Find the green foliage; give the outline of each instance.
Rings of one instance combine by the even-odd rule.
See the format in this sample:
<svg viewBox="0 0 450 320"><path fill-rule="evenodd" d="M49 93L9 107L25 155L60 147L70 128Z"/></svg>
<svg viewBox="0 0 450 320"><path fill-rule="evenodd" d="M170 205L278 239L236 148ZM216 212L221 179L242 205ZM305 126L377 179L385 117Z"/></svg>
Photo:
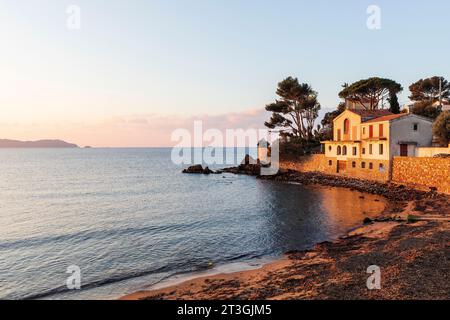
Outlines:
<svg viewBox="0 0 450 320"><path fill-rule="evenodd" d="M350 99L359 103L364 109L373 110L384 108L384 103L389 101L389 97L392 97L393 94L397 94L403 90L402 86L393 80L383 78L373 77L372 78L361 80L350 85L346 85L343 90L339 94L339 96L344 99ZM369 106L366 106L365 102L369 102Z"/></svg>
<svg viewBox="0 0 450 320"><path fill-rule="evenodd" d="M309 84L304 83L300 84L297 78L289 77L279 83L276 93L281 98L266 106L266 110L272 113L271 119L264 124L271 129L280 128L285 135L301 138L308 141L314 139L314 125L320 109L320 105L317 99L317 92L314 91Z"/></svg>
<svg viewBox="0 0 450 320"><path fill-rule="evenodd" d="M319 132L318 138L323 141L324 140L332 140L333 136L333 122L335 118L343 112L345 111L345 103L340 103L336 111L329 112L324 115L324 117L321 122L322 126L322 128Z"/></svg>
<svg viewBox="0 0 450 320"><path fill-rule="evenodd" d="M388 99L390 106L390 112L394 113L395 114L400 114L401 110L400 109L400 105L399 103L397 94L392 92L389 97Z"/></svg>
<svg viewBox="0 0 450 320"><path fill-rule="evenodd" d="M297 156L301 156L313 153L314 152L320 152L321 146L320 141L315 139L311 140L306 140L299 137L291 137L286 140L281 142L280 143L280 153L282 157Z"/></svg>
<svg viewBox="0 0 450 320"><path fill-rule="evenodd" d="M442 79L442 98L450 98L450 84L447 80L442 77L435 76L430 78L422 79L412 84L409 88L411 92L411 96L408 97L413 101L430 101L435 102L439 100L439 80Z"/></svg>
<svg viewBox="0 0 450 320"><path fill-rule="evenodd" d="M433 135L437 138L440 145L444 147L449 145L450 139L450 111L443 111L437 118L433 126Z"/></svg>
<svg viewBox="0 0 450 320"><path fill-rule="evenodd" d="M433 106L431 101L421 101L415 103L411 113L433 119L435 119L440 115L441 111L441 107L437 107Z"/></svg>

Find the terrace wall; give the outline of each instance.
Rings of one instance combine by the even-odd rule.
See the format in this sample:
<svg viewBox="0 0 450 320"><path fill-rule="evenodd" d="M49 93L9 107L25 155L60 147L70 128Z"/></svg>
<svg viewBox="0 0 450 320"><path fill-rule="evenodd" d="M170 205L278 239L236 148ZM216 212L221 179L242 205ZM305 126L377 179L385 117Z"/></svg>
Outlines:
<svg viewBox="0 0 450 320"><path fill-rule="evenodd" d="M392 181L397 183L408 184L423 189L428 189L431 187L435 187L439 192L450 193L450 158L439 158L423 157L419 158L415 157L394 157L393 162L393 168Z"/></svg>

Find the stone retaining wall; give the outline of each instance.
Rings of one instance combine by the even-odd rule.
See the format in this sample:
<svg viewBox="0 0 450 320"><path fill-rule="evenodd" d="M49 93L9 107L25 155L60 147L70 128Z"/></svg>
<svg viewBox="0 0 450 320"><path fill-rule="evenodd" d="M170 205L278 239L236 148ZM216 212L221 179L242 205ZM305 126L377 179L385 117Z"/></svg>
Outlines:
<svg viewBox="0 0 450 320"><path fill-rule="evenodd" d="M450 193L450 158L431 158L399 157L394 157L393 164L393 168L392 181L398 183L407 184L424 189L432 187L437 188L439 192Z"/></svg>
<svg viewBox="0 0 450 320"><path fill-rule="evenodd" d="M390 166L390 162L386 160L376 160L358 159L348 160L346 171L341 175L345 176L363 179L383 182L387 182L390 178L389 174Z"/></svg>
<svg viewBox="0 0 450 320"><path fill-rule="evenodd" d="M282 159L280 162L280 168L286 170L292 170L302 172L310 172L315 171L329 174L345 176L378 181L389 181L389 161L375 160L361 160L357 159L348 161L345 172L338 172L338 165L337 158L333 158L327 157L323 154L318 154L316 155L305 156L292 159ZM383 166L380 170L380 163Z"/></svg>
<svg viewBox="0 0 450 320"><path fill-rule="evenodd" d="M331 174L336 173L336 166L329 166L327 160L330 159L336 163L336 159L326 158L324 154L314 154L316 155L311 155L293 158L285 158L280 160L280 169L287 170L291 170L301 172L312 172L316 171Z"/></svg>
<svg viewBox="0 0 450 320"><path fill-rule="evenodd" d="M385 182L390 181L401 184L409 185L416 188L427 190L431 187L435 187L440 192L446 193L450 194L450 158L440 158L394 157L392 164L388 161L380 160L369 160L357 159L348 161L345 172L338 172L338 163L336 158L328 158L321 154L313 155L287 159L281 159L280 164L280 169L297 171L302 172L311 172L315 171L335 175Z"/></svg>

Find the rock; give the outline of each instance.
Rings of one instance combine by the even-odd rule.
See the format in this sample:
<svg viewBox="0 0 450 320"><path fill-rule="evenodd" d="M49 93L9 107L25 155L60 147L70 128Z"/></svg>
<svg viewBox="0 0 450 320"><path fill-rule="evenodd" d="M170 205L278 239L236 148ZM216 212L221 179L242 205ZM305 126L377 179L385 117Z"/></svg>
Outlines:
<svg viewBox="0 0 450 320"><path fill-rule="evenodd" d="M203 173L203 167L200 165L193 165L195 166L191 166L188 168L183 170L183 173Z"/></svg>
<svg viewBox="0 0 450 320"><path fill-rule="evenodd" d="M194 174L213 174L214 172L207 167L204 170L202 166L203 165L195 165L193 166L188 167L190 168L185 169L182 171L183 173Z"/></svg>
<svg viewBox="0 0 450 320"><path fill-rule="evenodd" d="M241 163L241 165L251 165L258 164L258 161L257 161L249 155L247 154L244 159Z"/></svg>
<svg viewBox="0 0 450 320"><path fill-rule="evenodd" d="M215 173L213 171L208 168L210 167L207 167L203 170L203 174L210 174Z"/></svg>

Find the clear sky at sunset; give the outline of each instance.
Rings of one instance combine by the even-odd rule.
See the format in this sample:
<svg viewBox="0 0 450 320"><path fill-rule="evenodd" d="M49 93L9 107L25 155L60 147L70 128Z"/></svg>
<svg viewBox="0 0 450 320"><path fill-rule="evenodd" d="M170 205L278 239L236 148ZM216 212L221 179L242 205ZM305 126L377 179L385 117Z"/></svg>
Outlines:
<svg viewBox="0 0 450 320"><path fill-rule="evenodd" d="M411 1L387 0L308 1L204 0L177 1L109 0L0 0L0 15L1 57L0 62L0 138L27 139L61 138L81 145L108 146L155 146L170 145L170 132L177 127L191 126L194 118L208 119L220 129L231 126L248 127L261 127L269 114L263 112L264 105L274 100L276 83L289 74L311 84L319 93L319 100L324 111L335 108L339 102L338 94L341 84L372 76L389 77L402 84L405 89L399 100L406 103L409 84L421 78L438 75L450 78L450 49L448 19L450 4L448 0ZM81 30L69 30L66 26L68 5L78 5L81 9ZM379 5L381 12L381 30L369 30L366 25L368 5Z"/></svg>

